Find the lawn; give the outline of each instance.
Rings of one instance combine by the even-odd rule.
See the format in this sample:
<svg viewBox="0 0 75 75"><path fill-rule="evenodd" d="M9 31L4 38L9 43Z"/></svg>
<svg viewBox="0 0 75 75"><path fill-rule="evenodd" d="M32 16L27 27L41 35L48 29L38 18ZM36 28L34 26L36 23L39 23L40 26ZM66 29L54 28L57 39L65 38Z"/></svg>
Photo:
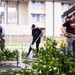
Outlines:
<svg viewBox="0 0 75 75"><path fill-rule="evenodd" d="M6 42L5 44L5 48L14 49L22 49L23 47L27 47L31 44L28 42L23 42L25 43L19 42L12 42L10 45L10 42ZM41 45L39 46L43 46L44 42L43 42L39 44ZM35 46L35 45L34 44L34 46Z"/></svg>

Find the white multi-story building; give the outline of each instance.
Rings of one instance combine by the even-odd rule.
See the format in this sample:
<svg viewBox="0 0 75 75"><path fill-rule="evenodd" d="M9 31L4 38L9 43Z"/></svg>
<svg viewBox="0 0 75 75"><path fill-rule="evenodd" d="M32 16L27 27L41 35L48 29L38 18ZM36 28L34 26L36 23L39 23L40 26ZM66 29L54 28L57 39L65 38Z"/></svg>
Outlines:
<svg viewBox="0 0 75 75"><path fill-rule="evenodd" d="M60 37L61 32L60 27L64 21L63 17L62 16L63 12L69 9L74 5L75 1L73 0L2 0L0 9L0 12L4 12L4 17L1 17L1 24L4 28L5 29L6 37L5 37L7 41L10 41L9 38L12 37L12 40L19 41L19 40L28 41L27 39L29 39L29 37L31 34L31 26L32 24L36 24L36 26L41 28L45 29L44 36L47 37L51 37L53 36Z"/></svg>

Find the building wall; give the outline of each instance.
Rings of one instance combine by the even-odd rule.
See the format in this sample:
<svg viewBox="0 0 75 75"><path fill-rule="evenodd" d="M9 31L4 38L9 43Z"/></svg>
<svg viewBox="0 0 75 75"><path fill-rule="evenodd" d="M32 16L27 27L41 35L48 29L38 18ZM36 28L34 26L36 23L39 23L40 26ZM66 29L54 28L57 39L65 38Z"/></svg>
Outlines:
<svg viewBox="0 0 75 75"><path fill-rule="evenodd" d="M35 15L39 14L37 15L44 15L45 18L45 6L42 8L38 8L34 7L36 6L32 7L32 0L31 3L31 7L30 5L31 9L30 13L31 17L30 15L31 19L31 24L37 24L35 25L41 28L45 28L45 20L41 22L40 21L38 22L39 21L34 21L33 23L32 18L33 13Z"/></svg>
<svg viewBox="0 0 75 75"><path fill-rule="evenodd" d="M48 37L49 36L53 36L53 3L48 1L46 1L45 9L47 10L45 12L46 16L45 22L46 30L46 36Z"/></svg>
<svg viewBox="0 0 75 75"><path fill-rule="evenodd" d="M27 10L28 6L28 2L22 2L20 3L19 4L19 25L27 25L28 23L27 24L28 20L28 8Z"/></svg>
<svg viewBox="0 0 75 75"><path fill-rule="evenodd" d="M15 9L17 9L20 11L16 13L19 13L19 15L17 15L17 18L19 18L19 22L17 26L17 24L10 24L10 25L5 22L6 23L1 25L4 27L6 35L5 38L8 42L9 41L11 36L12 38L12 40L17 41L17 40L20 41L27 40L25 41L31 40L31 26L33 23L37 25L36 26L43 28L45 28L44 37L45 40L45 37L51 37L53 36L60 37L61 32L60 28L62 24L61 15L62 15L61 2L54 2L54 9L53 6L53 2L49 1L48 0L44 1L44 7L43 9L37 8L32 8L32 0L28 0L27 2L19 2L19 7ZM32 14L39 14L44 15L44 22L33 22L32 19ZM13 2L13 4L10 0L10 2L8 2L8 5L6 2L5 9L7 10L9 4L10 4L10 6L16 5L15 6L17 5L17 2ZM7 12L4 13L7 15L6 17L5 20L8 21L6 20L7 18L8 14L7 13L9 12L5 13ZM7 9L6 7L7 5ZM54 10L54 14L53 12ZM18 40L19 39L21 40Z"/></svg>
<svg viewBox="0 0 75 75"><path fill-rule="evenodd" d="M30 26L24 25L2 25L3 29L4 28L6 36L7 35L30 35L31 31L32 30L28 27Z"/></svg>
<svg viewBox="0 0 75 75"><path fill-rule="evenodd" d="M9 36L11 35L6 35L4 38L6 42L12 42L10 43L17 42L24 43L22 42L27 43L28 41L28 43L32 41L32 37L29 35L13 35ZM41 39L41 42L44 42L45 38L44 35Z"/></svg>
<svg viewBox="0 0 75 75"><path fill-rule="evenodd" d="M31 40L31 29L29 29L29 26L25 25L2 25L3 29L4 27L5 33L5 37L4 37L6 41L7 42L11 42L9 41L14 42L30 42ZM43 40L43 39L42 38L42 40Z"/></svg>
<svg viewBox="0 0 75 75"><path fill-rule="evenodd" d="M61 3L56 2L55 4L54 2L54 35L56 36L60 36L61 32L60 28L62 24L61 15L62 15L61 12Z"/></svg>

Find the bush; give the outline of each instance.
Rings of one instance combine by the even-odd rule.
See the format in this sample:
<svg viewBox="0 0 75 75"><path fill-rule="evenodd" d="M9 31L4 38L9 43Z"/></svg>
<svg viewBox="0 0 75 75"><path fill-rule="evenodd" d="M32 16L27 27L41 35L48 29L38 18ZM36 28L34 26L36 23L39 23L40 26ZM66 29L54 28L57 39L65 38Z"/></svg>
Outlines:
<svg viewBox="0 0 75 75"><path fill-rule="evenodd" d="M64 51L59 48L57 48L57 42L54 40L50 38L47 38L46 42L43 47L41 47L37 55L38 57L38 59L36 61L32 62L32 69L28 69L26 66L24 69L18 70L19 71L14 70L13 73L16 73L14 75L75 75L75 63L74 62L70 62L69 57L68 59L68 54L65 54ZM9 73L11 73L13 71L8 72L7 70L6 72L7 74L6 75L12 75L14 74L8 74Z"/></svg>
<svg viewBox="0 0 75 75"><path fill-rule="evenodd" d="M41 48L38 54L39 59L37 61L33 62L33 68L36 69L37 73L37 75L64 75L62 74L67 75L72 75L73 74L74 75L75 73L75 66L74 62L70 62L69 58L67 57L68 55L63 52L65 51L60 50L62 49L57 48L57 42L54 40L50 38L47 38L46 43L45 42L44 47Z"/></svg>
<svg viewBox="0 0 75 75"><path fill-rule="evenodd" d="M12 50L6 49L2 51L0 51L0 61L7 61L12 60L16 60L16 50L10 51Z"/></svg>

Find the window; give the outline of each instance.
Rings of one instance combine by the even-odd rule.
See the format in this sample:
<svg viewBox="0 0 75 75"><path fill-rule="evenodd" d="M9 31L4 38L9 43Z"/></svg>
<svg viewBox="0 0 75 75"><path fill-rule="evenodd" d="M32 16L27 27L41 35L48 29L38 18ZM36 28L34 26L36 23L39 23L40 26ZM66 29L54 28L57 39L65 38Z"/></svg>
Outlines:
<svg viewBox="0 0 75 75"><path fill-rule="evenodd" d="M44 8L44 3L45 2L41 1L41 8Z"/></svg>
<svg viewBox="0 0 75 75"><path fill-rule="evenodd" d="M61 9L62 11L66 11L70 9L74 4L72 3L61 3Z"/></svg>
<svg viewBox="0 0 75 75"><path fill-rule="evenodd" d="M69 10L66 8L68 8L66 3L65 5L64 3L64 11Z"/></svg>
<svg viewBox="0 0 75 75"><path fill-rule="evenodd" d="M1 2L0 11L0 24L5 24L5 2Z"/></svg>
<svg viewBox="0 0 75 75"><path fill-rule="evenodd" d="M61 3L61 10L64 10L64 3Z"/></svg>
<svg viewBox="0 0 75 75"><path fill-rule="evenodd" d="M74 4L69 3L68 5L68 9L70 9Z"/></svg>
<svg viewBox="0 0 75 75"><path fill-rule="evenodd" d="M33 14L32 17L32 22L35 22L35 14Z"/></svg>
<svg viewBox="0 0 75 75"><path fill-rule="evenodd" d="M44 15L40 15L41 22L45 21L44 20Z"/></svg>
<svg viewBox="0 0 75 75"><path fill-rule="evenodd" d="M40 14L32 14L32 22L44 22L44 15Z"/></svg>
<svg viewBox="0 0 75 75"><path fill-rule="evenodd" d="M32 8L36 7L36 6L35 3L36 5L35 1L32 1Z"/></svg>
<svg viewBox="0 0 75 75"><path fill-rule="evenodd" d="M40 15L38 13L36 16L36 21L39 22L40 20Z"/></svg>
<svg viewBox="0 0 75 75"><path fill-rule="evenodd" d="M32 8L44 8L44 2L42 1L32 1Z"/></svg>
<svg viewBox="0 0 75 75"><path fill-rule="evenodd" d="M10 7L8 9L8 24L17 24L17 13L16 8Z"/></svg>
<svg viewBox="0 0 75 75"><path fill-rule="evenodd" d="M18 5L14 2L12 2L8 4L8 24L17 24L17 10L16 5Z"/></svg>
<svg viewBox="0 0 75 75"><path fill-rule="evenodd" d="M62 24L66 21L65 20L61 15L61 22Z"/></svg>

